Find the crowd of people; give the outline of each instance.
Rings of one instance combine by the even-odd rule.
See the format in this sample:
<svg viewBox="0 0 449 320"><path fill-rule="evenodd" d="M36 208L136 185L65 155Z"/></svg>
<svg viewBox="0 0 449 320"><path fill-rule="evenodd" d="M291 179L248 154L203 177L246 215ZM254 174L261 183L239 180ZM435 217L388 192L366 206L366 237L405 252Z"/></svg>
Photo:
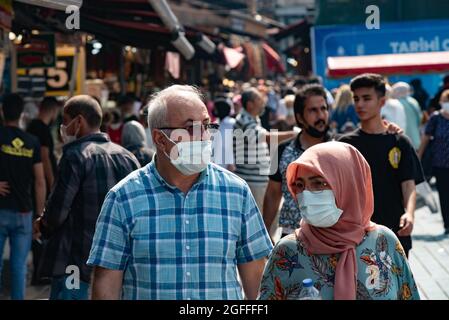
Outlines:
<svg viewBox="0 0 449 320"><path fill-rule="evenodd" d="M381 75L363 74L330 92L315 78L287 78L276 81L253 80L208 93L187 85L173 85L155 93L141 104L132 96L119 97L115 108L103 108L95 97L84 95L72 97L63 103L50 96L40 102L37 118L23 124L24 100L17 94L6 94L2 100L2 123L0 130L0 275L5 241L10 241L11 299L25 299L28 252L33 251L33 284L51 283L50 299L75 300L92 299L293 299L299 292L303 278L311 278L325 299L420 299L407 258L411 249L417 186L435 177L440 198L445 234L449 235L449 200L444 196L449 190L449 77L444 78L444 87L431 100L418 80L391 84ZM73 266L79 271L79 285L69 285Z"/></svg>

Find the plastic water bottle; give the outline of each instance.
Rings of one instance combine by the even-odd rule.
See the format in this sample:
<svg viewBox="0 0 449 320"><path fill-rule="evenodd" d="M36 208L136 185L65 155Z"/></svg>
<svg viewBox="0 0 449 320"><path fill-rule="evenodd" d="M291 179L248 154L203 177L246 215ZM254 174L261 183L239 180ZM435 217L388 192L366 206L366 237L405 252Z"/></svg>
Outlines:
<svg viewBox="0 0 449 320"><path fill-rule="evenodd" d="M313 280L309 278L303 280L303 288L300 293L298 297L298 300L322 300L319 290L314 287L313 284Z"/></svg>

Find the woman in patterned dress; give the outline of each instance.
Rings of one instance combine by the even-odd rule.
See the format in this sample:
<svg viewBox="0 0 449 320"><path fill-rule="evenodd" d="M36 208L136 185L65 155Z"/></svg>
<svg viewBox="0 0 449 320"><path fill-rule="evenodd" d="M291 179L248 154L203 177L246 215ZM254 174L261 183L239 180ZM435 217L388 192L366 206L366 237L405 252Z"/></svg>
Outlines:
<svg viewBox="0 0 449 320"><path fill-rule="evenodd" d="M259 299L296 299L302 287L302 279L311 278L323 299L395 299L404 300L419 299L419 294L408 263L400 243L395 234L386 227L371 222L374 204L370 166L358 150L348 144L337 142L327 142L310 147L295 161L290 164L287 170L287 180L289 189L301 209L302 217L299 228L293 233L279 241L272 252L265 268L260 290Z"/></svg>

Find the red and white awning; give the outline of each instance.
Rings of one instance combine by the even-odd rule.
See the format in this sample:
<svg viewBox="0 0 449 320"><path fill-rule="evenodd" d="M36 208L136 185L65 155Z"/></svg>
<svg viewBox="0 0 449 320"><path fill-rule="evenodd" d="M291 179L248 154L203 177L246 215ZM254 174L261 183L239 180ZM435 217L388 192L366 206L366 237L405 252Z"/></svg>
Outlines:
<svg viewBox="0 0 449 320"><path fill-rule="evenodd" d="M224 46L223 47L223 52L227 65L232 69L236 68L241 62L245 57L245 54L241 53L242 48L232 48Z"/></svg>
<svg viewBox="0 0 449 320"><path fill-rule="evenodd" d="M372 73L377 73L385 75L400 74L435 73L440 73L449 71L449 51L443 52L431 52L419 53L397 54L370 55L362 56L354 56L332 57L327 57L327 73L328 77L333 78L348 77L367 72Z"/></svg>
<svg viewBox="0 0 449 320"><path fill-rule="evenodd" d="M285 72L285 68L282 62L282 60L278 53L271 47L266 43L262 43L262 47L265 54L266 60L266 64L268 69L275 72L283 73Z"/></svg>

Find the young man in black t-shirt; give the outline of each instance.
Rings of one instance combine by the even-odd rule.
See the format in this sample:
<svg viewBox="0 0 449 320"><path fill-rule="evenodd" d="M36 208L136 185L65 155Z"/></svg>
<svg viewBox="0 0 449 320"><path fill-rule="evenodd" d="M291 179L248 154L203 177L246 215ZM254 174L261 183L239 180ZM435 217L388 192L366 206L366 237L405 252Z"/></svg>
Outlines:
<svg viewBox="0 0 449 320"><path fill-rule="evenodd" d="M61 106L57 99L54 97L45 97L39 105L39 113L38 118L32 120L28 126L27 132L35 136L38 140L40 144L40 153L43 166L48 196L54 183L57 169L57 162L54 153L54 142L51 130L51 125L57 119ZM42 244L35 240L32 244L33 260L33 274L31 282L32 285L48 284L48 281L38 279L37 272L42 252Z"/></svg>
<svg viewBox="0 0 449 320"><path fill-rule="evenodd" d="M39 113L38 118L32 120L28 126L27 132L38 138L41 149L40 148L41 157L44 168L44 172L46 181L47 190L49 193L54 182L57 166L56 158L54 154L54 141L51 132L51 125L57 119L61 106L55 97L45 97L39 105Z"/></svg>
<svg viewBox="0 0 449 320"><path fill-rule="evenodd" d="M2 108L6 126L0 128L0 270L2 261L3 250L7 237L9 239L11 250L10 256L12 281L11 294L11 299L24 299L25 295L26 275L26 262L32 239L32 225L33 195L35 199L35 211L41 215L43 211L46 189L42 163L40 156L40 145L35 137L19 129L19 120L24 108L23 100L17 94L11 94L4 97ZM31 190L34 183L34 196Z"/></svg>
<svg viewBox="0 0 449 320"><path fill-rule="evenodd" d="M416 189L415 185L423 181L422 169L416 153L409 139L401 134L389 134L385 125L382 120L380 111L385 102L385 81L379 74L363 74L352 79L351 84L356 111L361 121L361 128L352 133L342 136L339 141L348 143L354 146L361 152L371 166L374 196L374 213L371 221L387 226L397 234L407 256L412 246L411 235L413 229L416 200Z"/></svg>

